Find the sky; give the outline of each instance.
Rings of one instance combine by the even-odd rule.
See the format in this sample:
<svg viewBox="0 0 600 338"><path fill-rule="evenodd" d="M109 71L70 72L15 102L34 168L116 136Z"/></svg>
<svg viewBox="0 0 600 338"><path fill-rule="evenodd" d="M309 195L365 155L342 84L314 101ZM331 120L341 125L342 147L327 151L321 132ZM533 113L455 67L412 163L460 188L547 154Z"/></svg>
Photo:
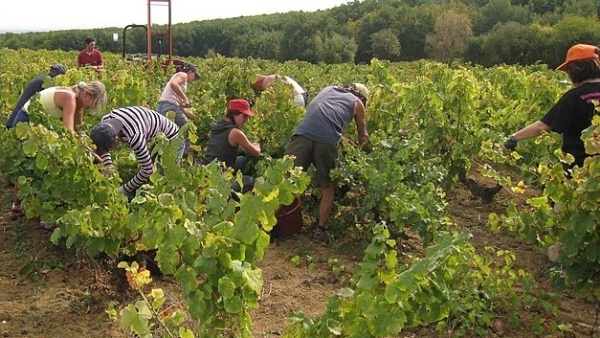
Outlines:
<svg viewBox="0 0 600 338"><path fill-rule="evenodd" d="M5 0L0 8L0 31L11 31L18 32L100 28L115 27L124 27L131 24L146 25L148 20L148 0L13 0ZM222 18L228 18L264 14L281 13L301 10L307 12L323 9L329 9L352 1L349 0L211 0L171 0L171 24ZM168 24L168 7L166 2L153 1L150 7L152 24Z"/></svg>

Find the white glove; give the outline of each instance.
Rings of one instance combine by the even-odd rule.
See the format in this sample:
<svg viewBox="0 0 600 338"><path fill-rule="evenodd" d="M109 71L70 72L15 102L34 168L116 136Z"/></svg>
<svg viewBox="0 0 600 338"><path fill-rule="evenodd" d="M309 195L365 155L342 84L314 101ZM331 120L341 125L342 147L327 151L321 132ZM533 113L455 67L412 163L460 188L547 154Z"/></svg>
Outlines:
<svg viewBox="0 0 600 338"><path fill-rule="evenodd" d="M117 190L118 193L122 195L127 195L127 193L123 187L124 186L119 186Z"/></svg>

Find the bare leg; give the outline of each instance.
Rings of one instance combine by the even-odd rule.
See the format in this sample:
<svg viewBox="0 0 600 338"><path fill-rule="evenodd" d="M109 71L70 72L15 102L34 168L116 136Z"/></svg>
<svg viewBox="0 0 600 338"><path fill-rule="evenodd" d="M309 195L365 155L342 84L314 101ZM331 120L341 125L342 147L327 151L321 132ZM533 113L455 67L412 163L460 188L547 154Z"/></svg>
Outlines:
<svg viewBox="0 0 600 338"><path fill-rule="evenodd" d="M321 186L322 198L320 202L319 211L319 224L318 222L319 227L323 227L329 220L333 205L334 199L334 186L332 182L322 183L319 185Z"/></svg>

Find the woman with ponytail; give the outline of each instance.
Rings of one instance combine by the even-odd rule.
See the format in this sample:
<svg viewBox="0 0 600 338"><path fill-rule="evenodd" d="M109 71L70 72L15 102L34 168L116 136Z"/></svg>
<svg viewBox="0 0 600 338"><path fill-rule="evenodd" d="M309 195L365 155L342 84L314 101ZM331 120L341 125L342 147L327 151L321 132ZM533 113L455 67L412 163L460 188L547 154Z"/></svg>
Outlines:
<svg viewBox="0 0 600 338"><path fill-rule="evenodd" d="M47 113L62 120L66 128L72 133L76 133L76 127L82 124L84 111L105 108L107 101L107 94L104 84L98 81L92 81L90 82L81 82L77 85L68 87L64 86L51 87L43 90L33 97L38 99L41 105ZM13 203L11 208L9 217L13 220L24 215L24 210L18 197L18 185L15 183L14 190ZM15 117L12 124L9 128L15 127L19 122L29 123L29 118L28 109L31 99L21 108Z"/></svg>
<svg viewBox="0 0 600 338"><path fill-rule="evenodd" d="M107 96L105 87L100 81L93 81L89 82L81 82L77 85L68 87L61 86L48 88L43 90L38 94L40 105L50 114L62 120L66 128L75 133L75 126L81 125L83 118L83 112L87 110L101 109L105 107L107 102ZM10 127L14 127L17 123L22 122L29 123L28 109L30 100L21 108Z"/></svg>

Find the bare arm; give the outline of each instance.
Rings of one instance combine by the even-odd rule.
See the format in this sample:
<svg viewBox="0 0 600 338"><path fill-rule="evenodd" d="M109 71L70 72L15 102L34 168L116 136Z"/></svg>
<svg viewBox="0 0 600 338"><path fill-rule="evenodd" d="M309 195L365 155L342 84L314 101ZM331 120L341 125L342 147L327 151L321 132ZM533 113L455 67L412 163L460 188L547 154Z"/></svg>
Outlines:
<svg viewBox="0 0 600 338"><path fill-rule="evenodd" d="M247 153L257 157L261 155L261 148L259 143L251 143L243 132L236 128L230 132L229 137L229 143L233 146L239 146L244 149Z"/></svg>
<svg viewBox="0 0 600 338"><path fill-rule="evenodd" d="M538 120L523 128L513 134L515 140L517 141L529 139L534 138L551 129L551 127L544 123Z"/></svg>
<svg viewBox="0 0 600 338"><path fill-rule="evenodd" d="M181 109L183 113L187 118L191 120L195 120L196 119L196 115L195 114L191 109L186 107L187 108L181 108Z"/></svg>
<svg viewBox="0 0 600 338"><path fill-rule="evenodd" d="M187 74L183 72L178 72L172 79L169 84L169 85L173 91L180 99L180 105L187 107L190 103L188 97L187 97L185 92L182 90L181 85L187 81Z"/></svg>
<svg viewBox="0 0 600 338"><path fill-rule="evenodd" d="M81 125L83 121L83 110L78 110L80 111L76 111L74 121L74 126L81 126Z"/></svg>
<svg viewBox="0 0 600 338"><path fill-rule="evenodd" d="M369 140L369 136L366 127L366 122L365 118L366 112L365 106L363 104L360 100L356 100L354 108L354 117L357 129L358 136L359 140L359 144L362 144Z"/></svg>
<svg viewBox="0 0 600 338"><path fill-rule="evenodd" d="M76 98L74 94L63 92L56 92L54 96L54 101L57 106L62 109L62 120L67 129L74 133L75 133L76 114L78 113L76 111L77 107ZM81 116L78 118L80 119L79 123L81 123Z"/></svg>

